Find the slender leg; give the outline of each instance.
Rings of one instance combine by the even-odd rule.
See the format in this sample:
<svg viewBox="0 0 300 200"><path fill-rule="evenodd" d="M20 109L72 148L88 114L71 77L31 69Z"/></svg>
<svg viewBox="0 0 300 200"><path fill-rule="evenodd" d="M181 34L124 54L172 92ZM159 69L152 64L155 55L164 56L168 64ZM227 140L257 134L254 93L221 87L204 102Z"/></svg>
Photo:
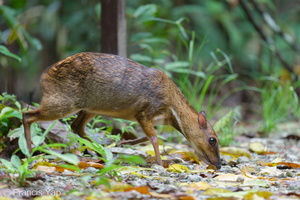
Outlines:
<svg viewBox="0 0 300 200"><path fill-rule="evenodd" d="M23 120L24 132L28 150L31 152L31 137L30 128L31 124L37 121L49 121L59 119L64 117L73 112L75 111L73 110L64 110L63 113L59 106L52 106L50 107L42 106L38 108L37 109L23 112Z"/></svg>
<svg viewBox="0 0 300 200"><path fill-rule="evenodd" d="M162 166L162 162L159 149L158 139L156 133L156 131L154 127L152 122L148 121L139 121L140 124L143 130L149 139L151 143L153 146L156 158L156 163Z"/></svg>
<svg viewBox="0 0 300 200"><path fill-rule="evenodd" d="M71 125L72 130L81 137L86 139L90 140L87 136L87 135L84 130L87 123L98 114L90 113L86 111L81 110L78 114L78 116L73 122Z"/></svg>

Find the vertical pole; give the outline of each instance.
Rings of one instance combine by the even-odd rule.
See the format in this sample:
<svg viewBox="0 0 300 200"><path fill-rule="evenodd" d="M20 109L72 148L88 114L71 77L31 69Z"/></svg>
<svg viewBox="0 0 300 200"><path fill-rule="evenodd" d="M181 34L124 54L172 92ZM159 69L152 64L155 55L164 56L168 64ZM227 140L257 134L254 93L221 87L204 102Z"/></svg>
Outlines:
<svg viewBox="0 0 300 200"><path fill-rule="evenodd" d="M102 32L101 41L101 52L106 53L110 53L120 55L126 57L127 52L126 47L126 21L125 12L126 0L101 0L101 4L102 8L101 13L101 34Z"/></svg>

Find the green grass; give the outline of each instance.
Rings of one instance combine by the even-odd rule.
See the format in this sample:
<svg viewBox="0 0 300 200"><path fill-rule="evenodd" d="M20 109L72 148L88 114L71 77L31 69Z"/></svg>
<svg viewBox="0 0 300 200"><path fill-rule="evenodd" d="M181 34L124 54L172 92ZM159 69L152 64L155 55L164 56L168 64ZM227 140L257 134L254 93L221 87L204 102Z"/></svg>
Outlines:
<svg viewBox="0 0 300 200"><path fill-rule="evenodd" d="M262 132L268 135L279 123L289 121L300 120L300 114L299 101L298 96L294 88L299 87L300 80L292 85L289 81L284 82L280 81L277 77L262 77L262 82L266 82L260 91L261 95L261 103L263 122Z"/></svg>

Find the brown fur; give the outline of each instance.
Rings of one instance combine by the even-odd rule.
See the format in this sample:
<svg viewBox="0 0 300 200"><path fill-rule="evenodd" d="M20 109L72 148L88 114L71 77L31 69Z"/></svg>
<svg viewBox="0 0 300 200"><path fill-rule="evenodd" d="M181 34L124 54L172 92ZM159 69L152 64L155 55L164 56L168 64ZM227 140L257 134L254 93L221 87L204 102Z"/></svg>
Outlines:
<svg viewBox="0 0 300 200"><path fill-rule="evenodd" d="M208 138L213 137L217 140L217 136L202 113L198 114L196 111L189 103L175 84L165 73L160 70L146 67L129 59L114 55L88 52L86 53L79 53L69 57L49 67L43 74L41 78L41 86L43 93L40 107L35 110L23 112L23 121L28 148L31 150L30 126L33 122L53 120L63 118L71 114L78 113L78 116L71 126L74 132L82 137L86 136L84 129L86 123L98 114L130 120L139 122L143 130L150 140L153 145L156 155L156 160L158 164L162 164L159 151L156 133L154 125L158 118L161 118L163 124L172 126L182 133L192 145L200 159L209 164L213 164L220 168L220 162L218 144L212 147L208 142Z"/></svg>

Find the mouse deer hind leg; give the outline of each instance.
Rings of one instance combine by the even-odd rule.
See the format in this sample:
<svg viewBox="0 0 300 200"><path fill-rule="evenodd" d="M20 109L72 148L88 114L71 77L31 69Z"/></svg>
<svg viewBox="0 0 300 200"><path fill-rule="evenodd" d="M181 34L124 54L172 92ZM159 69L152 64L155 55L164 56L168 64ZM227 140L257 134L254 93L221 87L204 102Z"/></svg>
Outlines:
<svg viewBox="0 0 300 200"><path fill-rule="evenodd" d="M64 105L67 105L62 103L62 102L58 103L54 103L50 101L45 101L44 97L43 100L39 108L36 109L23 112L23 120L24 132L28 150L29 150L30 153L32 148L31 145L31 135L30 128L32 123L39 121L50 121L63 118L67 116L72 113L77 112L80 110L73 107L68 107Z"/></svg>
<svg viewBox="0 0 300 200"><path fill-rule="evenodd" d="M87 134L85 132L85 127L87 123L97 115L98 114L88 112L83 110L81 110L78 114L77 118L73 121L71 125L72 131L73 131L81 137L86 139L90 141L91 141L87 136Z"/></svg>

